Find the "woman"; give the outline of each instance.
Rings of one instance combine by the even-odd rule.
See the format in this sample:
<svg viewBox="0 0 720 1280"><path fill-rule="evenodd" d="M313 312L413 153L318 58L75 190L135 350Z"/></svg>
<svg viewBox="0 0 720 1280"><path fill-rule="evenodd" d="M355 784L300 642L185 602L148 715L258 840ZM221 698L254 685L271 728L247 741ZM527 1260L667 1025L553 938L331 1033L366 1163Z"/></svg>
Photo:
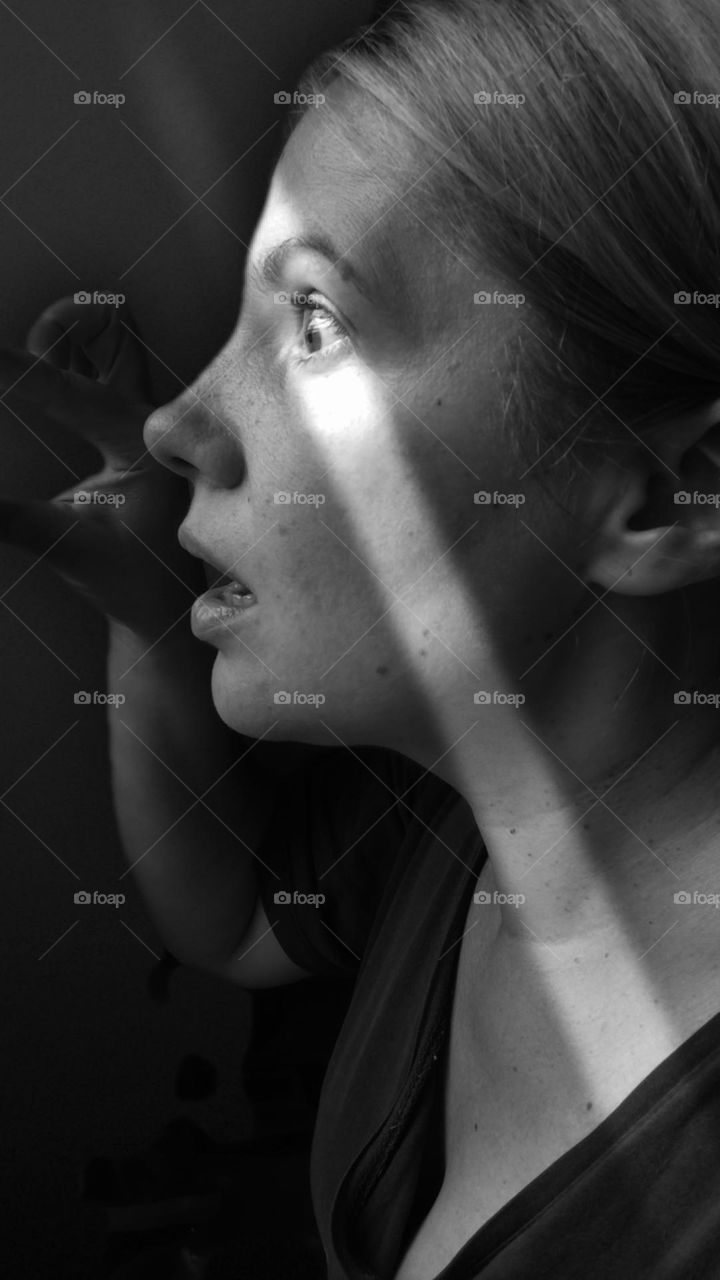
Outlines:
<svg viewBox="0 0 720 1280"><path fill-rule="evenodd" d="M135 372L109 366L126 345L92 356L103 318L91 313L60 343L56 371L13 352L3 358L17 395L52 395L52 413L105 445L106 469L83 486L124 495L124 510L69 511L70 490L52 504L4 504L5 536L40 551L110 617L109 688L127 690L124 731L110 714L115 801L128 858L171 951L248 987L349 970L357 974L353 999L325 1080L313 1152L313 1194L331 1280L715 1276L720 1209L720 997L717 986L718 576L720 572L720 342L714 298L720 239L720 126L714 85L720 60L720 17L707 0L529 0L410 0L311 68L252 243L238 325L217 358L179 399L151 413ZM199 649L178 625L194 575L168 532L183 513L177 474L192 485L178 540L222 582L193 605L192 628L212 657L212 711ZM261 740L326 747L281 785L258 762ZM74 342L104 375L101 387L68 366ZM29 337L36 357L55 341L44 318ZM252 740L238 763L237 733Z"/></svg>

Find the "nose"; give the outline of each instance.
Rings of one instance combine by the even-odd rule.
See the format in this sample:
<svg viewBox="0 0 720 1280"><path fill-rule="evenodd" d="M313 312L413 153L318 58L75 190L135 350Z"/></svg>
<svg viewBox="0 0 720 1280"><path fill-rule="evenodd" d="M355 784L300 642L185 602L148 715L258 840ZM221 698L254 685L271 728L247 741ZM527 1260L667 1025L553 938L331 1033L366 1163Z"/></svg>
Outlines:
<svg viewBox="0 0 720 1280"><path fill-rule="evenodd" d="M144 424L143 435L145 447L159 463L194 483L201 479L215 487L234 488L242 482L245 472L245 462L242 447L232 424L222 410L222 388L209 389L214 379L206 371L196 382L175 399L153 411ZM214 377L218 380L217 368Z"/></svg>

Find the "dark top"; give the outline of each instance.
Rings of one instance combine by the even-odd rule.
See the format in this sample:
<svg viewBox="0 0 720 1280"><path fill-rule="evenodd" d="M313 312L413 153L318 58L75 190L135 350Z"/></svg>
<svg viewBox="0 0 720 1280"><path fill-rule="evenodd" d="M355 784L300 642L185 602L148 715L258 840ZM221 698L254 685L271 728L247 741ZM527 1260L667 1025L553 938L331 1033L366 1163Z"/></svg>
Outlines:
<svg viewBox="0 0 720 1280"><path fill-rule="evenodd" d="M284 799L259 853L281 879L261 870L261 891L268 917L285 952L300 965L317 974L354 977L352 996L323 1084L310 1161L313 1202L331 1280L392 1280L407 1248L440 1189L443 1175L442 1098L450 1015L463 927L485 852L469 806L452 788L430 773L395 752L367 747L321 751L311 766L283 780ZM442 1280L707 1280L720 1278L720 1015L716 1015L663 1061L596 1129L531 1182L474 1235L439 1274ZM324 904L273 902L278 889L326 895Z"/></svg>

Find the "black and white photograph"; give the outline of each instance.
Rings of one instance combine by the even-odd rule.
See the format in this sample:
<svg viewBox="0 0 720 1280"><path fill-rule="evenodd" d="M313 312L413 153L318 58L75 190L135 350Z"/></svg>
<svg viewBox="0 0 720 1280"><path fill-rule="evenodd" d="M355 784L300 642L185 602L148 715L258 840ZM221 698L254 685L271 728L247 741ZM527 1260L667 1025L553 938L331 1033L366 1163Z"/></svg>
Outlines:
<svg viewBox="0 0 720 1280"><path fill-rule="evenodd" d="M0 0L3 130L0 148L0 615L3 1016L0 1270L6 1280L720 1280L720 4L714 0L121 0Z"/></svg>

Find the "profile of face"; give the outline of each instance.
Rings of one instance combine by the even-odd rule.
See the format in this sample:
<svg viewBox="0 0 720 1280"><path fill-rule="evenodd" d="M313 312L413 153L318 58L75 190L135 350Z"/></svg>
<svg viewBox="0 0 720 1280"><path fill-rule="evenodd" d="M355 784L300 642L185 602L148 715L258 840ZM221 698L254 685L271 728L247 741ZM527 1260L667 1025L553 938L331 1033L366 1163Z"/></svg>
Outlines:
<svg viewBox="0 0 720 1280"><path fill-rule="evenodd" d="M250 587L258 601L206 637L217 649L211 689L219 716L240 734L336 746L370 744L394 748L428 765L478 721L478 693L548 699L567 655L549 643L587 603L586 533L594 518L593 489L576 493L572 504L549 501L546 480L520 467L503 427L499 388L504 338L516 319L511 308L477 306L476 293L509 285L463 260L413 209L418 173L405 162L399 132L396 164L387 165L387 123L381 140L338 81L327 100L358 123L352 149L325 108L306 111L281 154L247 258L242 310L230 340L186 392L151 415L145 427L145 442L158 460L191 479L193 499L180 531L186 547ZM499 702L485 712L488 727L508 709Z"/></svg>

